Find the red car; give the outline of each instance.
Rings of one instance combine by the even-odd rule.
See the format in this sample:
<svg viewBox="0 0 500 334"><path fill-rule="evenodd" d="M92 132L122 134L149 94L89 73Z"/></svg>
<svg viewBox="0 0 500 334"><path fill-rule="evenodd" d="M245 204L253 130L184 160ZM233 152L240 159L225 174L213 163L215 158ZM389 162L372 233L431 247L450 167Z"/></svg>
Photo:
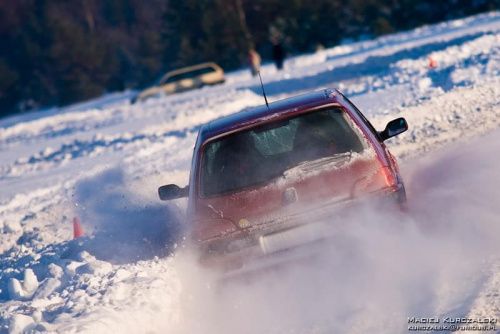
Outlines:
<svg viewBox="0 0 500 334"><path fill-rule="evenodd" d="M243 266L247 261L280 253L325 238L325 223L332 225L335 220L330 218L355 205L365 198L384 198L398 206L404 206L406 202L404 185L395 160L383 142L407 130L408 126L404 118L398 118L388 123L384 131L378 132L354 105L336 89L325 89L258 107L215 120L201 127L193 154L189 186L180 189L176 184L159 187L159 196L163 201L188 196L187 220L192 232L192 239L198 247L201 262L208 265L234 269Z"/></svg>

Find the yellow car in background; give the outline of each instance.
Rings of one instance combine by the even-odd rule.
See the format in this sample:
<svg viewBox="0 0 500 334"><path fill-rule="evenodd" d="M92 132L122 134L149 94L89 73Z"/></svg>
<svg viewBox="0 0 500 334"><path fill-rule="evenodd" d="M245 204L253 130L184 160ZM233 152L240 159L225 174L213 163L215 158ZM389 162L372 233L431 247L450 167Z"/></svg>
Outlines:
<svg viewBox="0 0 500 334"><path fill-rule="evenodd" d="M172 94L194 89L200 88L207 85L213 85L225 82L225 77L223 69L212 61L175 70L167 73L153 86L142 91L131 99L131 103L132 103L162 94Z"/></svg>

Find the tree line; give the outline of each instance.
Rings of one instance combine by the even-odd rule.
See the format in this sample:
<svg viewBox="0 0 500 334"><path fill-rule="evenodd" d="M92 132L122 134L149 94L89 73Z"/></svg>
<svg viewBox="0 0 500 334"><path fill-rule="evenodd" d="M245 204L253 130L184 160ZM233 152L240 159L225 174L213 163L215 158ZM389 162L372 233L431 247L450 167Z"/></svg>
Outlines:
<svg viewBox="0 0 500 334"><path fill-rule="evenodd" d="M500 8L500 0L314 0L68 0L0 0L0 116L46 106L60 106L98 96L106 92L145 87L167 70L206 61L216 61L226 70L236 69L246 64L249 48L255 48L265 60L271 58L271 40L278 40L290 54L294 54L314 51L318 46L331 47L346 39L369 38L422 25Z"/></svg>

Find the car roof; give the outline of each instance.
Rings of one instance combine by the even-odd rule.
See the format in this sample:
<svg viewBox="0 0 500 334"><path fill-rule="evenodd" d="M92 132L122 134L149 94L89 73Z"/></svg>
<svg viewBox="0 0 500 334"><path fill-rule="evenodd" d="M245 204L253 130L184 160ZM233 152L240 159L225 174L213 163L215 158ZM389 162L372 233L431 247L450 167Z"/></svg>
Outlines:
<svg viewBox="0 0 500 334"><path fill-rule="evenodd" d="M296 96L270 103L268 108L265 104L258 107L246 109L237 113L214 120L202 126L200 130L199 140L202 142L225 133L231 132L261 123L267 122L274 118L279 118L291 114L299 113L304 110L333 103L338 103L340 93L335 89L329 88Z"/></svg>

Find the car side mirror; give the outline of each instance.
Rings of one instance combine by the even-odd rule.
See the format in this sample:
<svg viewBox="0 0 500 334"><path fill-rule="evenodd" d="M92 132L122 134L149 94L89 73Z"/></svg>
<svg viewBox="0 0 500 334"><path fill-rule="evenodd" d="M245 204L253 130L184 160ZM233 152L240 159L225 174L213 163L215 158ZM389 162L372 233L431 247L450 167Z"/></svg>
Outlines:
<svg viewBox="0 0 500 334"><path fill-rule="evenodd" d="M174 184L168 184L170 185L165 185L158 188L158 194L160 199L164 201L167 200L171 200L186 197L188 197L189 190L189 186L182 188Z"/></svg>
<svg viewBox="0 0 500 334"><path fill-rule="evenodd" d="M384 131L378 133L383 142L384 141L390 138L400 134L408 130L408 125L405 119L403 118L398 118L396 119L391 121L387 124L385 129L384 130Z"/></svg>

